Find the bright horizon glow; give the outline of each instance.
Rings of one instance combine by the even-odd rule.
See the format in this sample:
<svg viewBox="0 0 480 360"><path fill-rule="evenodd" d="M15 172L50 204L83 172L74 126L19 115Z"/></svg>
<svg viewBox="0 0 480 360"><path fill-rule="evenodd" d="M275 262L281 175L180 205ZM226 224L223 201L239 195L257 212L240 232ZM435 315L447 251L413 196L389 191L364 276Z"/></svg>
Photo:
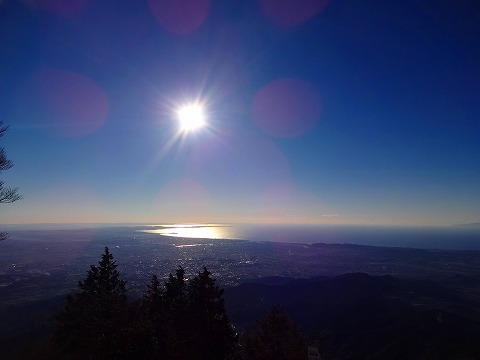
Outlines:
<svg viewBox="0 0 480 360"><path fill-rule="evenodd" d="M198 103L192 103L180 107L177 111L177 116L180 125L180 129L184 132L188 132L204 127L206 124L205 114L204 109L202 105Z"/></svg>

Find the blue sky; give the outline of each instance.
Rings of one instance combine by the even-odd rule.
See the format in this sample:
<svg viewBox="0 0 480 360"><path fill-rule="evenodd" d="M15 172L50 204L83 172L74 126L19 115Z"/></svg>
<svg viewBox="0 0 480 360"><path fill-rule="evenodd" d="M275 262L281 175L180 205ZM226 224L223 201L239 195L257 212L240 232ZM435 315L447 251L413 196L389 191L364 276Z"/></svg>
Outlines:
<svg viewBox="0 0 480 360"><path fill-rule="evenodd" d="M250 0L239 2L199 0L94 1L86 0L5 0L0 2L0 119L11 127L0 141L16 166L0 175L7 185L19 187L25 199L0 207L0 223L115 222L257 222L404 225L446 225L480 221L480 43L479 8L474 1L456 1ZM179 132L174 109L193 100L204 104L209 126L189 134Z"/></svg>

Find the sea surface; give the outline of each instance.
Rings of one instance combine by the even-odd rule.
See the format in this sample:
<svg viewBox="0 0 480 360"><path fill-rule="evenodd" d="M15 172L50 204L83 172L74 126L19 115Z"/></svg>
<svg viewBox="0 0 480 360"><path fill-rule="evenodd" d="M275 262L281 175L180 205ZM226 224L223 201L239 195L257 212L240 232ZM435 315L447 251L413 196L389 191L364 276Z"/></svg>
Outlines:
<svg viewBox="0 0 480 360"><path fill-rule="evenodd" d="M311 244L316 243L365 245L391 247L402 247L432 249L465 250L480 250L480 227L464 227L460 226L442 227L391 227L315 225L265 225L199 224L176 224L172 225L149 225L137 231L169 237L215 239L235 239L255 241L263 241L287 243L298 243Z"/></svg>
<svg viewBox="0 0 480 360"><path fill-rule="evenodd" d="M111 229L114 233L116 229L121 229L122 233L126 228L131 232L155 234L161 237L192 239L214 239L260 241L299 244L312 244L317 243L366 245L388 247L402 247L424 249L464 250L480 250L480 225L468 226L422 227L410 227L338 225L297 225L233 224L39 224L30 225L1 225L0 230L10 232L14 237L17 231L74 230Z"/></svg>

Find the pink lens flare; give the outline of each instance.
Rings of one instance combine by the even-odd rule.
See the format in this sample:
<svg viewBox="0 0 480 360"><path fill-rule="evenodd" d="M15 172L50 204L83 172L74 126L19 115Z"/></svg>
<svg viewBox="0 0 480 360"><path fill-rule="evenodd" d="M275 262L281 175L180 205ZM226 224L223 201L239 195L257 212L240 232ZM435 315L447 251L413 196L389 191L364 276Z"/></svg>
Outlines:
<svg viewBox="0 0 480 360"><path fill-rule="evenodd" d="M277 25L287 27L291 27L299 25L311 19L324 9L331 0L261 0L260 3L261 9L266 18Z"/></svg>
<svg viewBox="0 0 480 360"><path fill-rule="evenodd" d="M34 74L27 85L27 93L22 101L26 106L35 107L36 117L41 126L54 128L55 132L62 136L82 136L91 133L100 127L105 121L109 112L109 100L105 92L94 80L81 74L69 71L52 69L45 69Z"/></svg>
<svg viewBox="0 0 480 360"><path fill-rule="evenodd" d="M307 82L299 79L291 78L283 78L274 81L266 85L257 92L254 98L252 108L253 118L257 126L268 135L279 137L295 137L303 134L313 127L320 117L321 111L321 97L317 90Z"/></svg>
<svg viewBox="0 0 480 360"><path fill-rule="evenodd" d="M210 7L211 5L210 0L149 0L148 2L155 18L166 30L175 34L184 35L190 34L199 28L205 21L209 13Z"/></svg>
<svg viewBox="0 0 480 360"><path fill-rule="evenodd" d="M76 14L82 13L88 8L89 4L89 0L30 0L29 3L35 7L37 7L42 10L60 18L66 18Z"/></svg>

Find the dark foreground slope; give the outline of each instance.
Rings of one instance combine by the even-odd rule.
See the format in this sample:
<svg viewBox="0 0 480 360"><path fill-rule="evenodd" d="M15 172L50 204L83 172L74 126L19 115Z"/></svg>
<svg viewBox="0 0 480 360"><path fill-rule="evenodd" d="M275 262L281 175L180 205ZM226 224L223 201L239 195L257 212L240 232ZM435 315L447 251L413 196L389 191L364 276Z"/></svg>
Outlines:
<svg viewBox="0 0 480 360"><path fill-rule="evenodd" d="M273 304L281 305L310 340L310 345L317 345L326 359L480 359L480 302L478 292L478 283L472 278L463 275L453 274L444 280L402 279L386 275L374 276L361 273L352 273L334 277L319 277L307 279L296 279L276 277L266 278L225 289L225 302L230 319L240 332L247 330L266 313ZM62 295L46 300L8 305L0 308L0 358L17 358L13 356L3 357L7 353L14 354L15 350L34 347L37 342L48 338L53 326L48 320L48 315L62 307L66 298Z"/></svg>
<svg viewBox="0 0 480 360"><path fill-rule="evenodd" d="M331 278L293 279L271 279L250 283L227 289L225 296L231 320L241 329L247 329L273 304L282 305L295 322L302 328L312 344L316 344L327 359L480 359L480 303L454 289L444 287L430 281L422 280L403 280L389 276L372 276L361 273L353 273Z"/></svg>

